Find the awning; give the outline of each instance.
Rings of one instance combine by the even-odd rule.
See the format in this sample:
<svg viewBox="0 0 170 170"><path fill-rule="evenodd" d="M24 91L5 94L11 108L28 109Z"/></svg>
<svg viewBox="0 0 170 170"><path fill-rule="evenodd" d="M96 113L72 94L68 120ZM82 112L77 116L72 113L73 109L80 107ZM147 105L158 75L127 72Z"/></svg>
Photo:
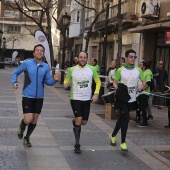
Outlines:
<svg viewBox="0 0 170 170"><path fill-rule="evenodd" d="M137 26L139 27L129 29L128 31L132 33L137 33L150 32L148 31L155 32L162 32L168 29L170 29L170 23L155 23L157 24L153 24L142 26Z"/></svg>

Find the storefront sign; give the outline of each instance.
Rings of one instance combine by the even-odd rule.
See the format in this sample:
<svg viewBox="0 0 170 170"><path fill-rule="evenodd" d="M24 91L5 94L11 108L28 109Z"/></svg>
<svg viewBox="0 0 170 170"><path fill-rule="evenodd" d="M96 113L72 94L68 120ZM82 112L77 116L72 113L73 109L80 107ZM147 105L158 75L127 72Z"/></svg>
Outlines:
<svg viewBox="0 0 170 170"><path fill-rule="evenodd" d="M165 33L165 42L166 44L170 44L170 30L166 30Z"/></svg>

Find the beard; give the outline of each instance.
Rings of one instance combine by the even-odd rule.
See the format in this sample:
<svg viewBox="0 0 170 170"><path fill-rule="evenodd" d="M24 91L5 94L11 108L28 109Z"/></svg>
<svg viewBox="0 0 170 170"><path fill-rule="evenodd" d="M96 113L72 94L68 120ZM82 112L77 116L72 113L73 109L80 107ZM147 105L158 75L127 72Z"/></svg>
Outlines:
<svg viewBox="0 0 170 170"><path fill-rule="evenodd" d="M82 65L79 61L78 64L82 67L83 67L88 63L86 62L83 64Z"/></svg>

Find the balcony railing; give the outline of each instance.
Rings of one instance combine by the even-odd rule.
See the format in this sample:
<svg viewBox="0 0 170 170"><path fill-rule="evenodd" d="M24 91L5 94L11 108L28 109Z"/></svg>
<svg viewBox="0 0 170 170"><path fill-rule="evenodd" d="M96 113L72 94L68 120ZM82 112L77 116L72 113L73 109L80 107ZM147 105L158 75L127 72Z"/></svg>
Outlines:
<svg viewBox="0 0 170 170"><path fill-rule="evenodd" d="M121 13L121 18L123 23L129 22L133 22L136 21L137 23L138 19L138 14L127 12L122 14ZM96 29L103 28L105 23L105 20L101 21L100 21L95 24L95 27ZM109 19L109 24L111 23L115 24L114 23L116 24L118 19L117 16L117 15Z"/></svg>

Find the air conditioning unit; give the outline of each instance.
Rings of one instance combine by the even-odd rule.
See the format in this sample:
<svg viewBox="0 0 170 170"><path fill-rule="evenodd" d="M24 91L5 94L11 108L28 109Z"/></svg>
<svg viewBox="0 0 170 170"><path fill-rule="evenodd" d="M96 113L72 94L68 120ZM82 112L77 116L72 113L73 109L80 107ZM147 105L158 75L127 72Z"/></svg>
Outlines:
<svg viewBox="0 0 170 170"><path fill-rule="evenodd" d="M159 1L157 0L141 0L140 7L141 17L148 16L157 17L159 16L160 8Z"/></svg>

